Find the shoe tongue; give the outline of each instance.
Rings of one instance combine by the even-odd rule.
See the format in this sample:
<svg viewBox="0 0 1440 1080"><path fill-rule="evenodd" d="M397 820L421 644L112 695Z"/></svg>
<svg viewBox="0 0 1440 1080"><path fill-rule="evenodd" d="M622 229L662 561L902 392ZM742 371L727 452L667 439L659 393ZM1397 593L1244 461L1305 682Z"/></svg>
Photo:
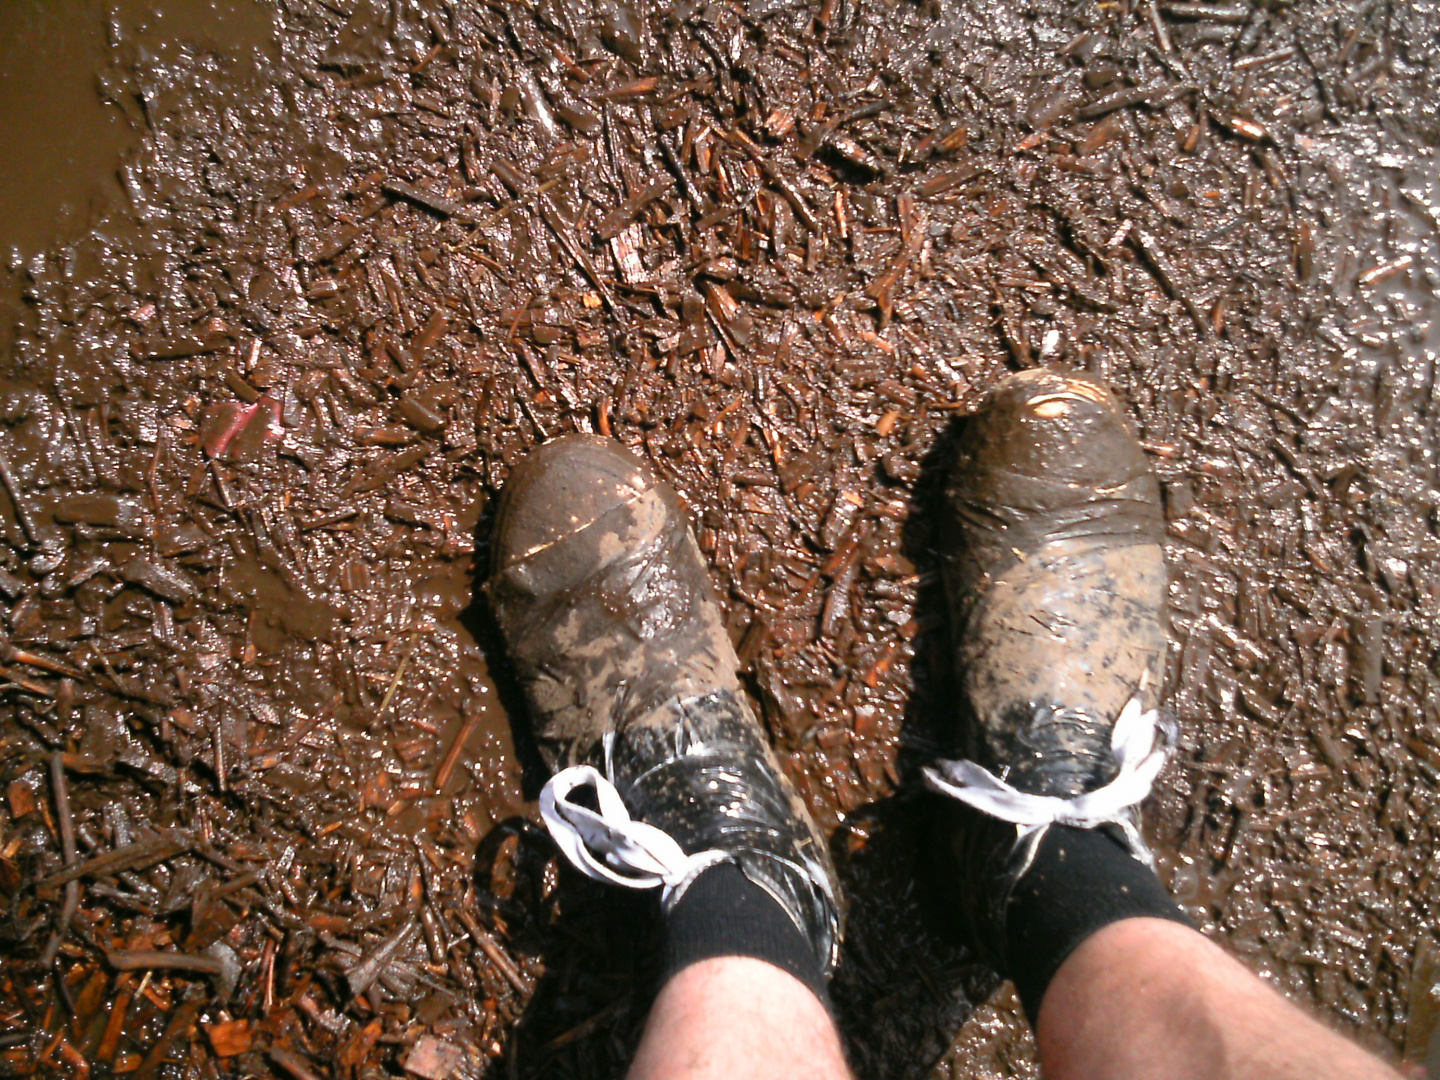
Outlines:
<svg viewBox="0 0 1440 1080"><path fill-rule="evenodd" d="M1101 787L1114 778L1117 768L1110 747L1111 721L1087 710L1061 707L1047 703L1025 703L1014 706L1002 727L1010 733L1002 741L1008 743L997 756L1008 765L1006 781L1018 790L1035 795L1070 798Z"/></svg>

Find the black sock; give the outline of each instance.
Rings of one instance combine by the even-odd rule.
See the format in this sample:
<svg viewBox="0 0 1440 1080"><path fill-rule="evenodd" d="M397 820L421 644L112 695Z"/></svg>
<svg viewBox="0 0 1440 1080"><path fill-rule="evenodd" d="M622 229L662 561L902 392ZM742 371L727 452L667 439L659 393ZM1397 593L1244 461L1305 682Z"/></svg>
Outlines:
<svg viewBox="0 0 1440 1080"><path fill-rule="evenodd" d="M742 956L760 959L784 970L808 986L829 1007L821 965L809 940L768 892L751 882L734 863L724 862L700 874L665 918L665 954L661 985L688 965L713 957Z"/></svg>
<svg viewBox="0 0 1440 1080"><path fill-rule="evenodd" d="M1191 925L1154 874L1104 830L1051 826L1037 849L1033 863L1016 885L1006 909L1007 956L1011 970L1006 973L1014 982L1031 1023L1036 1022L1045 991L1064 960L1087 938L1108 924L1132 917L1162 918Z"/></svg>

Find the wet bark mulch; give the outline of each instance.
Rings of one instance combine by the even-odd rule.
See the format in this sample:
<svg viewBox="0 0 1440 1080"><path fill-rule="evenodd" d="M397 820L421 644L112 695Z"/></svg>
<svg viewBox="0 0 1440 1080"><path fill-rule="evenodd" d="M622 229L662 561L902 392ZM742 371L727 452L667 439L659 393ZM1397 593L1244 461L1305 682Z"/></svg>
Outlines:
<svg viewBox="0 0 1440 1080"><path fill-rule="evenodd" d="M1127 400L1164 485L1172 575L1170 696L1183 738L1150 816L1168 882L1195 919L1278 986L1387 1052L1421 1058L1437 1019L1436 783L1440 781L1435 290L1440 266L1440 9L1428 4L833 0L682 3L283 0L273 8L277 51L244 68L203 47L133 57L106 88L145 136L120 173L128 198L85 239L8 271L25 300L0 379L0 954L0 1074L317 1078L603 1076L622 1071L654 988L651 900L610 894L559 867L527 804L540 780L476 584L484 577L489 502L527 449L565 430L603 431L644 453L688 499L757 700L790 772L833 839L852 900L849 943L833 992L861 1076L1036 1076L1033 1049L1012 997L925 921L918 864L926 814L914 767L945 744L948 701L927 513L950 430L1006 370L1043 364L1094 370Z"/></svg>

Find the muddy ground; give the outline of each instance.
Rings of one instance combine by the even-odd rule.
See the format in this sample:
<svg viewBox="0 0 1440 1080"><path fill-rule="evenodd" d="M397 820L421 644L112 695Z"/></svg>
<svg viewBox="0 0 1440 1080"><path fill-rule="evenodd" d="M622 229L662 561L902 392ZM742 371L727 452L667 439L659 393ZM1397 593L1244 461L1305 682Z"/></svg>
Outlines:
<svg viewBox="0 0 1440 1080"><path fill-rule="evenodd" d="M602 1077L622 1071L653 989L655 928L648 898L614 895L558 866L529 803L542 779L480 592L494 495L527 449L565 430L607 431L648 457L688 500L757 699L788 769L833 840L851 898L849 941L833 993L861 1076L1036 1076L1033 1047L1012 995L940 934L922 901L920 762L947 744L947 702L929 513L950 430L1007 370L1044 364L1096 371L1128 402L1164 485L1172 582L1169 702L1183 737L1148 816L1168 882L1196 921L1275 984L1384 1053L1422 1060L1437 1018L1440 514L1436 477L1440 274L1440 9L1431 4L832 0L698 3L398 0L231 0L204 26L76 0L73 19L37 33L26 76L3 87L14 116L53 111L8 158L35 178L6 186L7 302L0 377L0 789L0 1073L322 1077ZM46 153L103 138L118 169ZM84 74L72 115L34 81Z"/></svg>

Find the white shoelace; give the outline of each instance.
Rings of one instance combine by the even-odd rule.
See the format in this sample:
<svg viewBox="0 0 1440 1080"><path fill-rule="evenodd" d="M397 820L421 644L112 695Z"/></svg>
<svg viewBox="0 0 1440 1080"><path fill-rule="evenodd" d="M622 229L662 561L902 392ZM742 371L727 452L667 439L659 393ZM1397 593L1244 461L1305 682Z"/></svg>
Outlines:
<svg viewBox="0 0 1440 1080"><path fill-rule="evenodd" d="M1112 730L1111 749L1120 770L1112 781L1099 789L1070 798L1035 795L1019 791L978 764L964 760L943 760L923 770L929 786L993 817L1018 825L1021 840L1054 824L1091 828L1106 824L1118 825L1129 835L1135 829L1125 812L1147 798L1155 779L1165 763L1168 740L1156 738L1159 719L1158 710L1143 711L1138 694L1124 706Z"/></svg>
<svg viewBox="0 0 1440 1080"><path fill-rule="evenodd" d="M592 765L576 765L552 775L540 794L540 811L546 826L564 856L589 878L635 889L648 889L663 885L662 904L668 910L672 897L678 898L701 871L731 858L727 853L713 849L688 856L671 836L658 827L631 818L616 787ZM599 813L570 799L572 792L588 786L595 790Z"/></svg>

